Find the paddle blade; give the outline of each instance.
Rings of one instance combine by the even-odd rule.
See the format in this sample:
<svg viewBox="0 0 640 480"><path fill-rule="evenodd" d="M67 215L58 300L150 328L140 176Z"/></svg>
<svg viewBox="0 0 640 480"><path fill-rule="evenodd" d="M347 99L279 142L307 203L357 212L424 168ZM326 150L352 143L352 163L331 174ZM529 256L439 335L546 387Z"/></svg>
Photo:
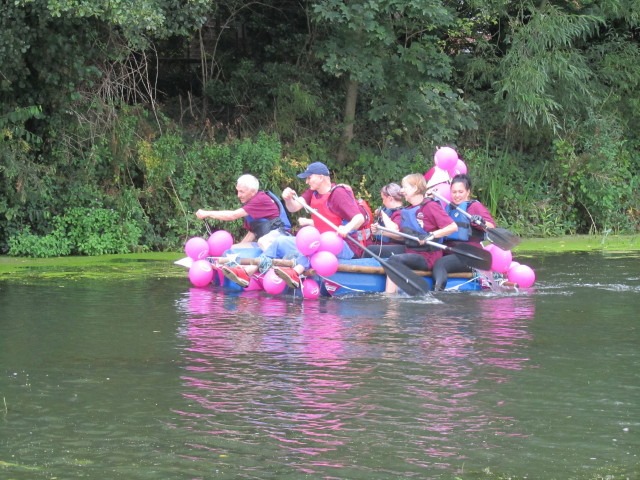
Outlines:
<svg viewBox="0 0 640 480"><path fill-rule="evenodd" d="M448 250L460 256L468 267L481 270L491 270L492 257L490 252L481 248L462 243L452 247L448 247Z"/></svg>
<svg viewBox="0 0 640 480"><path fill-rule="evenodd" d="M429 289L428 285L423 278L415 273L408 267L401 264L391 265L379 258L378 259L390 280L406 293L411 296L415 296L424 295L429 293Z"/></svg>
<svg viewBox="0 0 640 480"><path fill-rule="evenodd" d="M503 228L496 227L496 228L486 229L488 239L499 247L504 250L510 250L519 244L521 241L520 237L508 230Z"/></svg>

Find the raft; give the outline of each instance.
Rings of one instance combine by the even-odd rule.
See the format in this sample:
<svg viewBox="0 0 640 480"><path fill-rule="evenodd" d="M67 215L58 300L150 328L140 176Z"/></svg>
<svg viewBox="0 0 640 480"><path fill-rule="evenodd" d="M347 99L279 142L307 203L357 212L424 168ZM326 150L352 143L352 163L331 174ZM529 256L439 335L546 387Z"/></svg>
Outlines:
<svg viewBox="0 0 640 480"><path fill-rule="evenodd" d="M385 291L386 276L384 269L376 259L370 258L362 258L349 260L340 260L337 272L331 276L325 277L319 275L312 269L306 270L303 275L307 278L313 278L320 286L320 292L322 296L330 297L368 293L380 293ZM499 286L503 288L514 288L518 286L508 284L501 279L496 279L488 272L453 273L449 274L445 291L478 291ZM208 261L214 266L234 261L242 265L258 265L261 261L257 258L262 251L257 248L237 248L226 251L223 257L207 257ZM212 284L227 289L241 291L245 289L226 278L219 269L215 269ZM434 289L431 271L415 271L424 279L430 290ZM261 289L261 280L259 274L253 276L248 289L253 290ZM273 266L293 266L292 260L273 259ZM187 257L174 263L189 268L193 260Z"/></svg>

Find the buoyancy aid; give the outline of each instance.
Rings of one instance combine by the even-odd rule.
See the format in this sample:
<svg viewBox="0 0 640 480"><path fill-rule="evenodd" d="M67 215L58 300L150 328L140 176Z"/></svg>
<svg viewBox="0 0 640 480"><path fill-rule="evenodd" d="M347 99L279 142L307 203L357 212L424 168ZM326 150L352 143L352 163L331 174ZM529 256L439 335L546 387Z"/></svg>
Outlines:
<svg viewBox="0 0 640 480"><path fill-rule="evenodd" d="M328 206L328 201L334 188L327 194L319 195L314 192L311 197L310 207L314 209L331 223L335 225L341 225L343 220L340 216L332 211ZM335 231L332 227L322 220L320 219L318 215L314 215L313 218L314 225L321 234L327 231Z"/></svg>
<svg viewBox="0 0 640 480"><path fill-rule="evenodd" d="M469 241L473 240L480 241L484 239L484 234L473 229L470 222L470 219L463 213L460 210L467 212L469 207L472 203L477 202L477 199L463 202L456 207L452 202L445 206L445 210L458 226L458 231L443 238L446 241Z"/></svg>
<svg viewBox="0 0 640 480"><path fill-rule="evenodd" d="M403 208L401 212L401 216L400 231L412 235L419 237L427 234L431 232L425 230L418 220L417 215L425 204L431 201L436 201L431 198L425 198L420 204ZM436 248L428 245L420 245L415 241L407 239L404 243L413 250L423 250L427 251L432 250ZM434 242L442 243L443 239L435 239Z"/></svg>
<svg viewBox="0 0 640 480"><path fill-rule="evenodd" d="M469 205L475 200L463 202L456 207L454 204L450 203L445 206L445 210L453 221L454 220L458 227L457 231L445 237L446 241L452 240L461 241L468 241L472 236L470 219L459 210L461 210L467 213Z"/></svg>
<svg viewBox="0 0 640 480"><path fill-rule="evenodd" d="M274 202L278 206L279 214L279 218L269 219L264 218L256 219L248 215L246 219L249 226L249 230L255 234L258 239L273 230L281 229L285 232L289 232L291 228L291 223L288 217L286 210L277 195L270 191L264 191Z"/></svg>

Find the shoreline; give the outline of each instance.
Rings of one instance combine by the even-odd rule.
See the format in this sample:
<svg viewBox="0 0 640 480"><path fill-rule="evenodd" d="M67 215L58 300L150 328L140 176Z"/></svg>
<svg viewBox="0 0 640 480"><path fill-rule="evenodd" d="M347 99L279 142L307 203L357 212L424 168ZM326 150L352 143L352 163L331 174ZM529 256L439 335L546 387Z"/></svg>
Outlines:
<svg viewBox="0 0 640 480"><path fill-rule="evenodd" d="M112 280L121 279L128 280L146 278L185 278L185 270L175 266L173 262L185 256L184 252L148 252L87 257L73 256L69 257L35 258L0 256L0 281L26 281L40 279L107 279ZM515 257L531 257L538 253L550 254L557 253L601 252L606 253L629 253L640 252L640 234L638 235L587 235L544 238L523 239L522 243L512 250Z"/></svg>

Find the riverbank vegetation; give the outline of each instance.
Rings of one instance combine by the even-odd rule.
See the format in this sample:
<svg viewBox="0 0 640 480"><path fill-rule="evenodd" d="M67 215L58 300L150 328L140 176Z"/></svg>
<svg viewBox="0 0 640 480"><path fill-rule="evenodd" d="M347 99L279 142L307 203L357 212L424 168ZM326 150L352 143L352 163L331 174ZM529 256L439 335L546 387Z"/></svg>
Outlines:
<svg viewBox="0 0 640 480"><path fill-rule="evenodd" d="M352 184L358 195L377 205L379 187L408 173L429 170L437 146L454 146L474 177L476 196L489 206L499 223L527 238L585 234L609 239L618 234L637 234L640 224L640 69L640 6L633 0L576 3L512 1L451 3L437 0L341 2L335 0L259 2L154 0L123 6L83 0L17 0L4 6L0 36L0 253L13 256L50 257L180 250L186 239L205 231L192 213L198 208L228 208L236 205L235 180L242 172L257 175L263 187L279 193L287 184L303 188L294 176L310 161L323 161L332 168L335 180ZM240 236L240 222L212 225Z"/></svg>
<svg viewBox="0 0 640 480"><path fill-rule="evenodd" d="M144 252L142 253L101 255L97 256L73 256L49 258L28 258L0 256L0 281L24 281L48 279L54 280L59 278L72 279L76 278L105 279L111 280L145 278L179 278L186 279L185 269L172 263L185 255L180 252ZM612 235L606 236L579 235L542 239L526 239L514 249L514 257L535 259L538 254L582 252L613 254L621 252L634 255L640 251L640 235Z"/></svg>

